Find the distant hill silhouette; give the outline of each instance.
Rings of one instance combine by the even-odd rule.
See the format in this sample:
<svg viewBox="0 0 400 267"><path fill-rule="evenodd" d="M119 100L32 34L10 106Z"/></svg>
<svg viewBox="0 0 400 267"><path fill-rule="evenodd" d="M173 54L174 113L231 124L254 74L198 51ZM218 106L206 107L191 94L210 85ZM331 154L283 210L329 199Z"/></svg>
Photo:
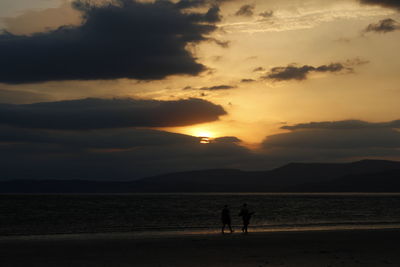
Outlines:
<svg viewBox="0 0 400 267"><path fill-rule="evenodd" d="M183 172L154 176L135 181L96 181L74 180L13 180L0 182L0 193L120 193L143 192L400 192L400 162L379 160L364 160L351 163L291 163L279 168L268 171L244 171L232 169L219 169Z"/></svg>

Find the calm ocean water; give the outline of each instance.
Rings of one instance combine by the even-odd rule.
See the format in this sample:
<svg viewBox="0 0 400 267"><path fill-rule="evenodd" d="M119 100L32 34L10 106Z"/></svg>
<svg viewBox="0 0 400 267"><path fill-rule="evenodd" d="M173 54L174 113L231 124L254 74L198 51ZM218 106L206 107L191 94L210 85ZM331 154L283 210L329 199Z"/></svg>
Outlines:
<svg viewBox="0 0 400 267"><path fill-rule="evenodd" d="M255 212L251 225L253 230L307 227L351 225L355 226L400 224L400 194L252 194L215 194L131 194L109 195L0 195L0 235L46 234L65 233L133 232L156 231L215 231L220 229L220 212L223 205L228 204L231 210L233 223L238 228L241 222L237 215L242 204L246 202L251 210Z"/></svg>

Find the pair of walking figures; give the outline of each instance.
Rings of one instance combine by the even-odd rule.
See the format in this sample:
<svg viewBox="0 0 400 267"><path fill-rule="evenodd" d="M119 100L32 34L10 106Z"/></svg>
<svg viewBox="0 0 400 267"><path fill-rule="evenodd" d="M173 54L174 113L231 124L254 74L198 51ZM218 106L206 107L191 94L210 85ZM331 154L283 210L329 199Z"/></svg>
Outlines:
<svg viewBox="0 0 400 267"><path fill-rule="evenodd" d="M242 232L246 234L248 233L248 226L250 222L251 216L255 213L253 212L249 212L248 208L246 203L244 203L240 212L238 216L242 217L242 218L243 223ZM231 218L230 211L228 207L228 205L225 205L221 212L222 226L222 234L224 234L225 227L228 226L231 233L233 233L234 232L231 226Z"/></svg>

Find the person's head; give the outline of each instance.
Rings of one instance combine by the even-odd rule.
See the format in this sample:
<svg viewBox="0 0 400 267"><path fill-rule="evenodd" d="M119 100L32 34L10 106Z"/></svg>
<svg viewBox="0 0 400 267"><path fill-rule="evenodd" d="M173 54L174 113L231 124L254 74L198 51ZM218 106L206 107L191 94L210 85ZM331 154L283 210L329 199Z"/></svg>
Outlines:
<svg viewBox="0 0 400 267"><path fill-rule="evenodd" d="M224 208L228 208L228 205L224 205Z"/></svg>
<svg viewBox="0 0 400 267"><path fill-rule="evenodd" d="M243 207L247 207L247 203L245 203L244 202Z"/></svg>

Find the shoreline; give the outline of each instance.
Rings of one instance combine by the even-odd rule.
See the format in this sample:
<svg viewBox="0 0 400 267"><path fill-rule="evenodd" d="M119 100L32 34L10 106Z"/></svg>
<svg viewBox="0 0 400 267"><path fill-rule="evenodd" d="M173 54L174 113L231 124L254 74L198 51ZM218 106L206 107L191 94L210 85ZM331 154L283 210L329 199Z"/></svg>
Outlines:
<svg viewBox="0 0 400 267"><path fill-rule="evenodd" d="M140 230L126 231L94 232L73 232L67 233L63 232L57 233L42 233L28 234L24 233L20 234L6 234L0 235L0 241L5 240L17 239L54 238L58 238L67 237L71 238L75 237L79 238L84 236L89 239L93 237L121 236L130 237L147 238L145 237L161 238L165 237L206 236L221 235L220 228L214 227L216 228L197 228L175 229ZM367 223L359 224L355 223L323 224L303 225L299 224L293 225L289 225L255 226L249 228L249 233L255 234L272 233L299 232L336 231L359 231L368 230L372 231L377 230L400 230L400 223L381 223ZM235 235L242 234L239 226L233 226L234 230L233 234L226 232L226 235Z"/></svg>
<svg viewBox="0 0 400 267"><path fill-rule="evenodd" d="M356 230L304 231L280 232L251 232L247 235L243 234L214 234L166 236L136 236L128 234L98 234L43 236L29 236L0 239L0 257L2 266L110 266L212 266L300 266L304 267L327 266L400 266L400 248L397 243L400 238L400 229L360 229Z"/></svg>

